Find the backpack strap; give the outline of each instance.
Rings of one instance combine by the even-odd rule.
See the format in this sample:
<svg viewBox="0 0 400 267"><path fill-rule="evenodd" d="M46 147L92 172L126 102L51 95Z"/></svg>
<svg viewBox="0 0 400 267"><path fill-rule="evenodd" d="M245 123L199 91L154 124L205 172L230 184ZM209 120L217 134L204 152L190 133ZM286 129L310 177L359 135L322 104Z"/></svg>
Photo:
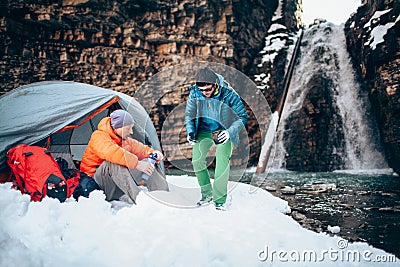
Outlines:
<svg viewBox="0 0 400 267"><path fill-rule="evenodd" d="M16 165L13 169L12 167L12 171L10 175L14 177L13 182L13 187L19 190L23 193L24 193L24 189L22 181L20 177L21 176L17 174L14 170L15 167L16 169ZM21 164L19 163L12 163L15 165Z"/></svg>
<svg viewBox="0 0 400 267"><path fill-rule="evenodd" d="M23 181L21 178L19 174L14 173L14 174L16 185L21 192L24 193L31 195L32 193L33 192L28 192L25 188L24 183L23 185ZM30 152L25 152L22 154L26 157L25 158L31 155L33 155L33 152L28 151ZM24 170L24 175L26 178L26 175L27 169L25 165ZM13 164L16 165L22 164L19 162L15 162L14 160ZM37 192L36 192L33 194L37 194ZM39 193L40 195L40 192Z"/></svg>

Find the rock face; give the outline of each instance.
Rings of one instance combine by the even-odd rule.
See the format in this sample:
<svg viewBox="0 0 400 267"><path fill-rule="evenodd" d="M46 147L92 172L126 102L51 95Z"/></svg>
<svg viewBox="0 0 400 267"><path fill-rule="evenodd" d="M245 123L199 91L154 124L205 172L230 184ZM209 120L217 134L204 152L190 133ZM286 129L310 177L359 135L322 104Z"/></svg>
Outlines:
<svg viewBox="0 0 400 267"><path fill-rule="evenodd" d="M292 50L294 46L301 21L300 20L301 1L295 0L289 0L285 1L280 1L271 20L271 25L265 38L264 48L261 51L257 57L255 57L254 62L248 72L249 76L254 77L254 80L258 87L263 93L269 103L271 111L275 110L283 89L284 76L287 69L288 62L292 54ZM288 9L291 12L284 12Z"/></svg>
<svg viewBox="0 0 400 267"><path fill-rule="evenodd" d="M58 79L79 81L132 94L139 85L164 66L190 60L205 60L218 61L232 64L235 56L232 36L237 30L231 1L214 2L210 1L135 1L108 1L92 0L82 1L66 0L62 1L39 1L35 4L28 4L24 1L2 1L0 30L1 40L0 47L3 55L1 64L3 76L0 82L2 90L9 90L21 85L37 81ZM239 53L236 57L242 57Z"/></svg>
<svg viewBox="0 0 400 267"><path fill-rule="evenodd" d="M389 165L398 173L400 172L400 74L400 34L400 3L396 0L364 0L362 4L357 11L346 23L345 28L348 48L352 56L354 63L358 70L360 77L365 83L365 87L369 94L378 123L382 142L384 146Z"/></svg>
<svg viewBox="0 0 400 267"><path fill-rule="evenodd" d="M276 8L278 0L265 2L256 0L194 1L161 0L121 1L79 0L47 1L38 1L34 4L18 1L5 0L1 2L0 19L0 30L2 59L0 63L2 76L0 87L2 91L10 90L20 85L43 80L63 79L83 82L132 94L138 86L162 67L188 61L204 60L221 62L241 70L248 69L256 55L263 47L272 14Z"/></svg>

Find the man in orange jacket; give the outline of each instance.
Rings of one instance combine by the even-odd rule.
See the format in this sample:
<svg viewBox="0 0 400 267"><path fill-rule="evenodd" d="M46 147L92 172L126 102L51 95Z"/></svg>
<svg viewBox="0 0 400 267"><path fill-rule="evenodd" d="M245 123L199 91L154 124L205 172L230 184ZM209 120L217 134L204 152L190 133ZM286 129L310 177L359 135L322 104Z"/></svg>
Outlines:
<svg viewBox="0 0 400 267"><path fill-rule="evenodd" d="M150 176L146 184L149 191L160 190L168 191L168 185L163 175L157 171L152 163L148 162L148 158L151 153L157 153L157 161L163 160L163 154L159 151L155 150L144 144L130 137L135 122L132 116L127 112L120 109L111 113L109 117L103 118L98 125L98 129L93 133L82 157L82 161L80 166L80 170L96 180L100 187L105 193L107 201L122 199L126 201L136 203L136 198L140 190L138 185L142 183L141 174L144 173Z"/></svg>

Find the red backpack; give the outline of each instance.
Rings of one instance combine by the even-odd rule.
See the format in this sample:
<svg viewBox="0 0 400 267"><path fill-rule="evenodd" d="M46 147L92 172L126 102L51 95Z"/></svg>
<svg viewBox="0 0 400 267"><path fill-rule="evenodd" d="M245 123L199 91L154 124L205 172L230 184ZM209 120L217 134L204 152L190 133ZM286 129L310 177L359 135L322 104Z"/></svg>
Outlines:
<svg viewBox="0 0 400 267"><path fill-rule="evenodd" d="M31 201L41 201L46 196L59 199L62 202L72 195L73 191L69 187L66 180L63 175L58 164L54 159L49 151L44 148L36 146L30 146L23 144L10 149L7 153L7 163L11 168L13 176L13 187L19 190L24 194L29 194L31 198Z"/></svg>

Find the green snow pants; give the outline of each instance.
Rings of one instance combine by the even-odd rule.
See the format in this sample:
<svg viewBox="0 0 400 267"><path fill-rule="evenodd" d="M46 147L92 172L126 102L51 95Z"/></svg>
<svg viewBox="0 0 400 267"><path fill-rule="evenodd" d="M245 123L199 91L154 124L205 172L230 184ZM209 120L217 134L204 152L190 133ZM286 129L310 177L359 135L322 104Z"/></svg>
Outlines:
<svg viewBox="0 0 400 267"><path fill-rule="evenodd" d="M227 188L230 170L230 160L232 153L233 146L231 140L229 140L224 144L220 144L216 145L216 164L214 182L214 186L211 185L209 172L207 168L206 157L209 151L214 143L212 139L212 133L200 132L197 139L197 143L194 145L192 155L192 162L195 174L198 180L198 182L201 188L201 193L203 197L213 195L213 199L215 203L224 204L227 196Z"/></svg>

